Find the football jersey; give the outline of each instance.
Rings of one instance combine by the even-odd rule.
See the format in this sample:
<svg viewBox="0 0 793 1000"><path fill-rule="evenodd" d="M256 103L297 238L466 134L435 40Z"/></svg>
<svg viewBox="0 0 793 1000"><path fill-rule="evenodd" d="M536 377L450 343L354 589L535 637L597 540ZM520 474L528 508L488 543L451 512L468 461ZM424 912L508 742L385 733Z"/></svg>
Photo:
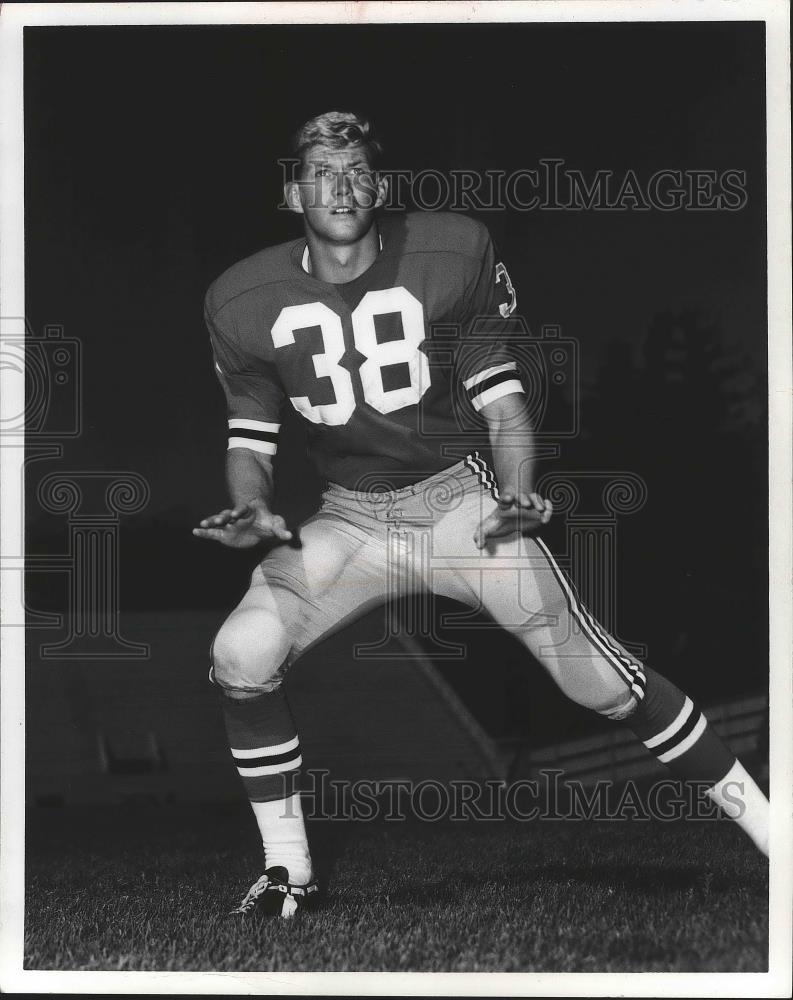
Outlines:
<svg viewBox="0 0 793 1000"><path fill-rule="evenodd" d="M514 329L515 292L484 225L458 214L414 212L377 221L381 250L371 266L355 280L340 285L322 281L308 273L308 252L305 238L267 248L231 267L212 284L205 299L205 315L214 353L215 366L228 403L229 445L275 455L284 405L290 405L307 421L310 457L325 480L366 492L414 483L458 462L471 418L489 402L510 393L524 391L508 342Z"/></svg>

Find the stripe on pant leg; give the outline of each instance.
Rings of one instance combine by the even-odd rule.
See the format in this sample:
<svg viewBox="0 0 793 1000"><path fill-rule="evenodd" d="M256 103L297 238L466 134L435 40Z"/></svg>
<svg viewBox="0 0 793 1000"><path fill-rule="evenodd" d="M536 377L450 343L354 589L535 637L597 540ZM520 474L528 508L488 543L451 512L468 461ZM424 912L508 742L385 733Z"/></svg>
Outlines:
<svg viewBox="0 0 793 1000"><path fill-rule="evenodd" d="M569 581L555 562L552 555L545 544L539 537L534 540L541 546L552 565L568 587L578 612L611 653L633 676L644 692L646 688L646 678L644 674L642 665L633 660L622 651L611 636L594 617L586 606L581 602L574 585Z"/></svg>
<svg viewBox="0 0 793 1000"><path fill-rule="evenodd" d="M629 685L638 700L645 698L646 680L642 666L627 656L619 647L614 644L614 640L580 601L573 584L567 580L548 549L539 537L533 538L545 555L566 596L569 610L581 629L601 651L605 657ZM467 456L465 460L469 467L478 475L483 486L489 489L494 498L498 500L498 490L495 475L477 450Z"/></svg>
<svg viewBox="0 0 793 1000"><path fill-rule="evenodd" d="M468 454L464 459L465 463L476 477L477 477L482 485L484 485L481 470L475 465L472 454Z"/></svg>
<svg viewBox="0 0 793 1000"><path fill-rule="evenodd" d="M547 557L570 589L573 599L580 614L585 618L589 625L616 658L630 671L637 674L637 679L644 690L646 687L646 680L642 665L628 656L616 643L613 638L594 617L587 607L581 602L574 585L569 581L555 562L552 555L540 538L535 539L545 551Z"/></svg>
<svg viewBox="0 0 793 1000"><path fill-rule="evenodd" d="M566 578L543 541L535 535L533 539L544 555L566 598L569 611L581 629L629 685L632 691L639 700L643 699L646 685L646 680L641 666L628 658L619 650L612 647L607 641L608 635L585 608L580 604L574 587Z"/></svg>
<svg viewBox="0 0 793 1000"><path fill-rule="evenodd" d="M603 642L611 651L634 675L634 679L644 692L646 688L646 678L641 664L638 664L629 658L615 643L613 639L594 617L585 605L579 602L579 609L592 628L599 636Z"/></svg>
<svg viewBox="0 0 793 1000"><path fill-rule="evenodd" d="M499 496L495 474L481 457L479 451L475 451L465 457L465 462L474 474L478 476L480 482L490 493L493 498L497 500Z"/></svg>
<svg viewBox="0 0 793 1000"><path fill-rule="evenodd" d="M491 494L492 497L497 500L499 499L499 492L495 474L481 457L477 450L473 456L474 463L482 469L483 480L484 484Z"/></svg>

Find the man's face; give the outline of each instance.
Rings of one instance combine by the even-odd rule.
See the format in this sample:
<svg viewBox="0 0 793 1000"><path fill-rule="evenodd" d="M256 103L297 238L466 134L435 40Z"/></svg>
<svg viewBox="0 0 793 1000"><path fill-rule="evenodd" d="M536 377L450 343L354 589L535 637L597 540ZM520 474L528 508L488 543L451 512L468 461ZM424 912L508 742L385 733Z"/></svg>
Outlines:
<svg viewBox="0 0 793 1000"><path fill-rule="evenodd" d="M356 242L368 231L374 220L374 210L382 204L385 193L384 182L378 182L364 147L356 146L337 151L317 144L305 153L299 180L287 185L287 200L291 208L304 216L306 226L318 236L332 243L347 244Z"/></svg>

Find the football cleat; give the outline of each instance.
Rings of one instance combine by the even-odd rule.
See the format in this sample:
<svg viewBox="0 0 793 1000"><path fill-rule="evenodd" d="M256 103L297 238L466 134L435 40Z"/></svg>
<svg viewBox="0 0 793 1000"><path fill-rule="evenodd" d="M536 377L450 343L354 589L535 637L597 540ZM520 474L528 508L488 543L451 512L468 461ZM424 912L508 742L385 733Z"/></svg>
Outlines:
<svg viewBox="0 0 793 1000"><path fill-rule="evenodd" d="M296 885L289 882L287 869L281 866L275 866L268 869L250 888L238 907L230 911L230 915L267 916L279 916L283 918L290 918L300 909L314 909L319 898L319 887L317 881L313 880L305 885Z"/></svg>

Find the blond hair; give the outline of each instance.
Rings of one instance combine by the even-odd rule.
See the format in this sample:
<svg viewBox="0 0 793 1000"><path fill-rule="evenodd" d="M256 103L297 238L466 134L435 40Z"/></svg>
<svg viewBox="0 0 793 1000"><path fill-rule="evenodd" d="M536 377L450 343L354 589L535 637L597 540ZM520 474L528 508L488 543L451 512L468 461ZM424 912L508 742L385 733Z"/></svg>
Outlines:
<svg viewBox="0 0 793 1000"><path fill-rule="evenodd" d="M330 111L309 119L292 136L291 151L303 162L305 154L310 148L318 144L336 150L359 145L365 149L370 166L374 166L382 151L382 146L373 136L370 121L357 114L352 112Z"/></svg>

